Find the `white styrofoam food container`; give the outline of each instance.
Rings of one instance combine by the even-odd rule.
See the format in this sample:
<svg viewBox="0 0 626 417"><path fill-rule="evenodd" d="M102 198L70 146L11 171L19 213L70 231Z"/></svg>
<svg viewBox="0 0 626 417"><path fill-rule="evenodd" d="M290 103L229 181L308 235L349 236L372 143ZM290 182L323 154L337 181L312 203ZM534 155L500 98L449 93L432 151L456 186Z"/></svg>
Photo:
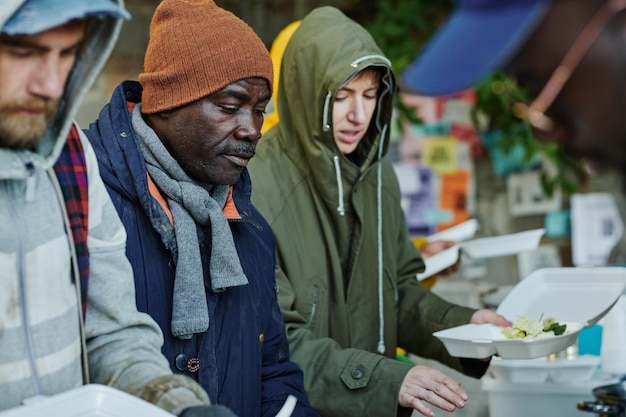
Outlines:
<svg viewBox="0 0 626 417"><path fill-rule="evenodd" d="M580 402L594 400L593 389L616 381L596 380L575 381L567 383L548 382L540 383L518 383L508 382L485 376L481 380L481 389L487 393L489 417L591 417L595 415L585 411L578 410L576 405Z"/></svg>
<svg viewBox="0 0 626 417"><path fill-rule="evenodd" d="M174 415L150 403L122 391L101 384L89 384L52 396L40 396L28 399L24 405L13 408L0 413L0 417L39 417L43 416L66 417L174 417ZM275 417L290 417L297 404L297 398L290 394Z"/></svg>
<svg viewBox="0 0 626 417"><path fill-rule="evenodd" d="M451 241L460 242L470 239L474 236L479 227L479 225L476 219L469 219L459 224L428 236L427 240L430 242L440 240L447 240Z"/></svg>
<svg viewBox="0 0 626 417"><path fill-rule="evenodd" d="M417 274L417 279L421 281L455 264L459 259L460 245L455 245L434 255L424 259L425 265L425 271ZM476 219L470 219L437 233L428 236L427 241L431 242L443 240L458 242L464 241L473 237L478 229L478 223Z"/></svg>
<svg viewBox="0 0 626 417"><path fill-rule="evenodd" d="M560 321L568 326L564 335L532 339L508 339L500 333L503 328L489 324L469 324L444 330L434 333L443 343L450 354L457 357L478 358L486 358L496 354L503 358L510 359L528 359L537 358L561 351L576 342L579 333L582 328L581 323L565 322Z"/></svg>
<svg viewBox="0 0 626 417"><path fill-rule="evenodd" d="M495 257L516 254L523 252L532 250L538 247L545 230L543 228L499 236L480 238L467 241L461 243L461 249L469 256L474 259Z"/></svg>
<svg viewBox="0 0 626 417"><path fill-rule="evenodd" d="M546 381L568 383L566 382L586 380L590 379L600 364L600 357L592 355L582 355L575 358L569 359L562 358L554 359L549 359L545 357L533 359L524 359L516 360L504 359L497 357L492 358L488 371L494 378L502 381L522 383L542 383Z"/></svg>
<svg viewBox="0 0 626 417"><path fill-rule="evenodd" d="M154 405L122 391L104 385L94 384L90 384L55 395L38 397L28 400L27 404L10 409L0 413L0 417L30 417L51 416L74 417L173 417L173 415Z"/></svg>
<svg viewBox="0 0 626 417"><path fill-rule="evenodd" d="M616 267L565 267L561 268L546 268L535 271L515 286L499 305L496 311L513 323L520 316L539 319L552 318L567 325L566 334L533 339L508 339L501 334L502 327L489 324L468 324L440 331L434 333L443 343L452 356L474 358L485 358L496 354L505 359L532 359L559 352L576 342L580 329L594 325L603 317L617 301L626 288L626 268Z"/></svg>
<svg viewBox="0 0 626 417"><path fill-rule="evenodd" d="M433 275L455 264L459 258L459 245L454 245L434 255L424 259L425 267L425 271L417 274L417 277L420 281Z"/></svg>

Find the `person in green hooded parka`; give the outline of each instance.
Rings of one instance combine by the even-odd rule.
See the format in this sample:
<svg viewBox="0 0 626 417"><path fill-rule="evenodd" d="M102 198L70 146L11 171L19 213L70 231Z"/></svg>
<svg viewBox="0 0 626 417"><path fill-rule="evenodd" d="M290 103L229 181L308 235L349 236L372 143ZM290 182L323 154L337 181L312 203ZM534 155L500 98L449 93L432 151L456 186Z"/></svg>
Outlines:
<svg viewBox="0 0 626 417"><path fill-rule="evenodd" d="M463 407L468 395L455 380L434 369L395 360L397 346L423 357L437 360L470 376L481 377L490 361L451 357L432 332L471 322L510 325L508 320L487 309L477 310L446 302L423 286L415 276L424 269L424 260L412 242L400 203L400 190L390 161L385 158L396 82L390 63L367 31L335 8L322 7L312 11L304 18L287 45L283 56L278 92L279 123L268 131L257 147L257 154L249 166L253 179L252 201L272 226L277 240L279 299L286 325L293 360L303 368L307 393L313 407L324 416L381 416L410 415L414 409L429 417L435 414L425 403L449 411ZM442 250L440 242L424 251Z"/></svg>

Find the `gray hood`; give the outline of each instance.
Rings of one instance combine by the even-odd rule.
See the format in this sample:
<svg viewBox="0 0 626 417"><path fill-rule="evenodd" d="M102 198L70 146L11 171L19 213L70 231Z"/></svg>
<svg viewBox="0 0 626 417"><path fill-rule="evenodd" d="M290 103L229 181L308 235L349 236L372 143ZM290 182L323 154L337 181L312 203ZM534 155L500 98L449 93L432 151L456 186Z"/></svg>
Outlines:
<svg viewBox="0 0 626 417"><path fill-rule="evenodd" d="M24 0L0 0L0 27L3 27L5 23L15 12L24 2Z"/></svg>
<svg viewBox="0 0 626 417"><path fill-rule="evenodd" d="M57 118L34 150L22 151L0 148L0 179L13 179L26 178L28 174L23 161L25 159L44 169L50 169L58 158L65 141L65 137L84 96L92 85L110 54L119 34L124 17L109 14L104 17L90 17L84 45L79 53L75 64L68 78L64 94L60 100ZM0 31L4 28L15 12L26 3L26 0L0 0ZM123 0L110 0L116 4L123 8ZM66 2L67 7L71 7L71 2Z"/></svg>

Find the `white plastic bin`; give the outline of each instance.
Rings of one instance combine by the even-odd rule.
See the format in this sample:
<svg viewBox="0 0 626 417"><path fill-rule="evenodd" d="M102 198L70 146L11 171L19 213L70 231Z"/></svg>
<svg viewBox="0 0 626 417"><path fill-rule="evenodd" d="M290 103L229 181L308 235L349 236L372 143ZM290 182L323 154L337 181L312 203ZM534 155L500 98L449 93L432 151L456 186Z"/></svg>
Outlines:
<svg viewBox="0 0 626 417"><path fill-rule="evenodd" d="M616 381L599 380L595 379L565 383L546 382L542 383L513 383L485 376L481 382L481 389L487 393L489 417L594 417L595 414L577 409L577 404L582 401L594 401L593 389Z"/></svg>

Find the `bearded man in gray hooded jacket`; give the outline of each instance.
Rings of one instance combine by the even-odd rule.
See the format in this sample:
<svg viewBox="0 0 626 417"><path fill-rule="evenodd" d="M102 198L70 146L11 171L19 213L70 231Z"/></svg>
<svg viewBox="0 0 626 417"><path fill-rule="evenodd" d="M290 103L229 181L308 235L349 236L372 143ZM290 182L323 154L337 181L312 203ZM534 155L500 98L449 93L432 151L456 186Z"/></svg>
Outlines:
<svg viewBox="0 0 626 417"><path fill-rule="evenodd" d="M0 5L0 217L0 287L0 410L19 406L24 400L37 395L54 395L77 387L89 381L113 386L148 400L172 413L183 416L232 416L224 407L212 407L204 390L190 378L171 373L167 362L160 352L162 335L154 320L136 309L132 271L125 254L126 234L101 180L95 155L87 140L72 120L82 97L94 80L113 47L123 20L130 17L119 0L1 0Z"/></svg>

